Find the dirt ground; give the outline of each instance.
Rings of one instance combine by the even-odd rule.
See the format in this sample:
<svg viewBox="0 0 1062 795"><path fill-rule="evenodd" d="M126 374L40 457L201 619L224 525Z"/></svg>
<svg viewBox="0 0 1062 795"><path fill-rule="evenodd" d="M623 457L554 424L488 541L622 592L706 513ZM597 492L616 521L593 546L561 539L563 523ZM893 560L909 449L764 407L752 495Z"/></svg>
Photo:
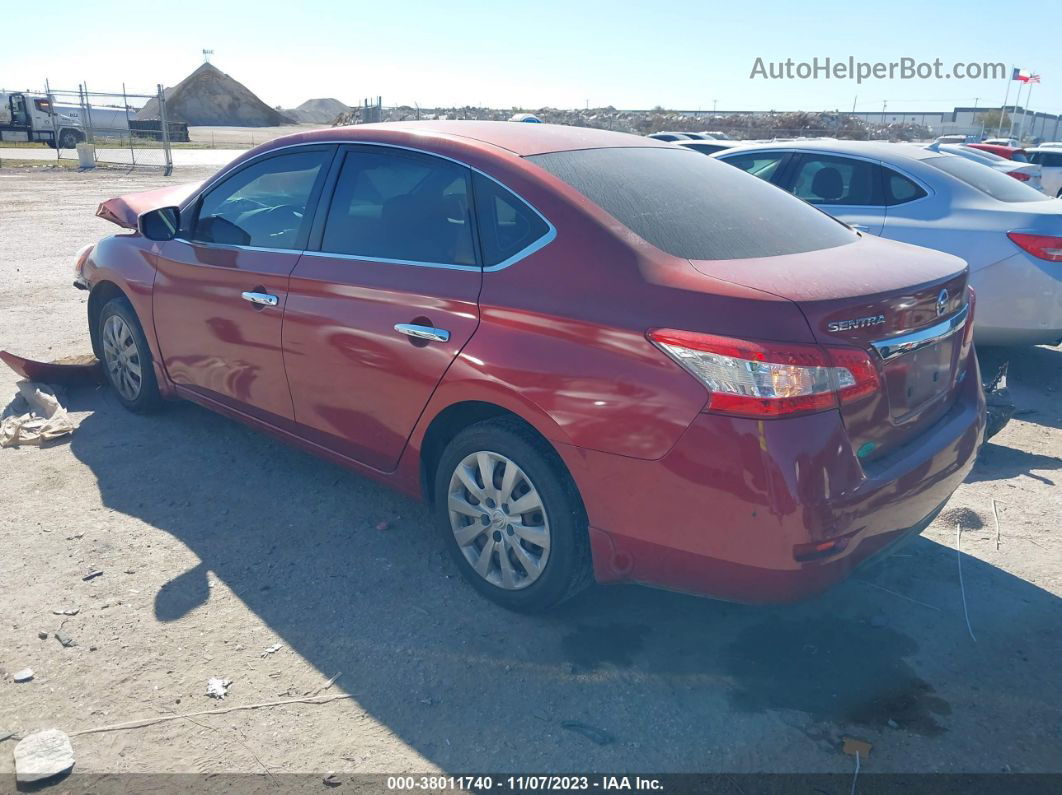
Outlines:
<svg viewBox="0 0 1062 795"><path fill-rule="evenodd" d="M175 404L154 417L131 416L106 390L79 389L65 397L82 427L68 440L47 448L0 449L0 738L54 726L70 733L123 722L323 693L350 699L180 719L136 729L73 737L79 772L703 771L852 772L853 760L839 751L840 737L851 734L874 744L863 771L945 772L1062 771L1062 531L1062 491L1055 485L1062 466L1062 350L985 351L993 361L1009 355L1020 415L984 449L980 463L938 520L906 549L817 599L780 609L733 605L630 586L594 589L551 616L523 618L490 605L461 582L419 504L192 405ZM0 169L0 347L46 360L88 351L84 293L71 288L74 253L114 228L92 215L100 199L168 182L159 175ZM210 677L233 680L224 703L206 697ZM14 738L0 742L0 776L12 772ZM2 370L0 394L13 394L16 376ZM34 681L16 685L11 674L28 666ZM61 628L78 645L63 647L53 635ZM964 619L959 562L973 635ZM582 733L563 725L571 720L600 730ZM206 176L184 170L169 182ZM961 554L956 555L956 522L962 523Z"/></svg>

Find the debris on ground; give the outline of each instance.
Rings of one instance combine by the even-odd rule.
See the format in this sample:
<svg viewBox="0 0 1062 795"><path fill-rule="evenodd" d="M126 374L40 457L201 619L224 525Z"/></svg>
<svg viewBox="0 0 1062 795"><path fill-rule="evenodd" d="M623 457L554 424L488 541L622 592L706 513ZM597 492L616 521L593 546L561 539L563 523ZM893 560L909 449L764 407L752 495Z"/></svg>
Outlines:
<svg viewBox="0 0 1062 795"><path fill-rule="evenodd" d="M72 616L76 616L80 612L80 608L62 608L58 609L53 609L52 612L55 615Z"/></svg>
<svg viewBox="0 0 1062 795"><path fill-rule="evenodd" d="M55 633L56 640L64 647L72 647L78 645L76 640L66 633L60 630Z"/></svg>
<svg viewBox="0 0 1062 795"><path fill-rule="evenodd" d="M13 674L13 678L14 682L19 683L28 682L34 678L34 674L33 670L29 668L25 668Z"/></svg>
<svg viewBox="0 0 1062 795"><path fill-rule="evenodd" d="M336 787L341 785L342 781L338 778L334 772L330 771L323 777L322 782L325 786L332 787Z"/></svg>
<svg viewBox="0 0 1062 795"><path fill-rule="evenodd" d="M843 753L853 756L857 755L865 759L868 757L872 747L871 743L861 739L848 736L842 738L843 743L842 748Z"/></svg>
<svg viewBox="0 0 1062 795"><path fill-rule="evenodd" d="M383 520L385 521L378 522L374 528L378 531L385 531L391 529L392 523L388 520Z"/></svg>
<svg viewBox="0 0 1062 795"><path fill-rule="evenodd" d="M581 735L599 745L607 745L615 742L614 736L607 732L599 728L577 721L562 721L560 725L565 729Z"/></svg>
<svg viewBox="0 0 1062 795"><path fill-rule="evenodd" d="M83 577L83 581L88 581L100 576L102 576L103 572L102 570L98 570L92 569Z"/></svg>
<svg viewBox="0 0 1062 795"><path fill-rule="evenodd" d="M17 783L31 783L45 780L66 773L73 767L75 760L71 743L67 735L56 729L49 729L29 734L14 747L14 758Z"/></svg>
<svg viewBox="0 0 1062 795"><path fill-rule="evenodd" d="M15 447L21 445L38 445L73 433L79 424L70 417L52 388L42 383L20 380L17 384L18 394L4 410L0 422L0 447Z"/></svg>
<svg viewBox="0 0 1062 795"><path fill-rule="evenodd" d="M283 644L279 643L275 643L265 649L260 655L260 657L264 658L275 653L283 648Z"/></svg>
<svg viewBox="0 0 1062 795"><path fill-rule="evenodd" d="M1016 408L1007 387L1007 378L1009 362L1004 362L993 379L984 385L987 410L987 417L985 439L991 438L1000 432L1013 416Z"/></svg>
<svg viewBox="0 0 1062 795"><path fill-rule="evenodd" d="M49 633L45 631L39 631L37 635L39 639L44 640L45 640L49 637Z"/></svg>
<svg viewBox="0 0 1062 795"><path fill-rule="evenodd" d="M207 685L207 696L218 699L224 699L233 680L217 678L209 678Z"/></svg>

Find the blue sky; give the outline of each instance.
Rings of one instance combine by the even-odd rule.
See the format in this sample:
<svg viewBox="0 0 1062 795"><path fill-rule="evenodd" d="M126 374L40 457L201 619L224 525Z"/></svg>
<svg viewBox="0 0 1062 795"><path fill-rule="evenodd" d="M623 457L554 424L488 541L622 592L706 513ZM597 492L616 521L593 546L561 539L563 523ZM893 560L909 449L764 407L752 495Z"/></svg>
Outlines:
<svg viewBox="0 0 1062 795"><path fill-rule="evenodd" d="M201 49L214 48L213 62L272 104L290 106L312 97L333 96L351 104L366 96L383 95L385 104L524 106L597 106L678 108L848 110L878 111L886 99L890 111L923 111L966 105L1000 106L1006 86L1005 80L870 80L861 84L833 79L770 81L749 78L756 57L769 61L854 58L861 61L942 60L948 70L954 62L1001 62L1039 72L1043 82L1032 90L1031 108L1048 112L1062 112L1062 73L1058 33L1062 28L1062 4L1046 0L1028 7L1029 25L1015 19L1016 13L948 0L893 0L865 5L827 0L795 2L609 2L566 0L519 2L466 0L366 2L184 0L158 4L53 0L46 4L8 3L0 15L0 24L6 32L0 52L0 87L38 88L49 78L53 86L74 87L83 80L94 90L119 88L124 80L131 92L175 83L202 62Z"/></svg>

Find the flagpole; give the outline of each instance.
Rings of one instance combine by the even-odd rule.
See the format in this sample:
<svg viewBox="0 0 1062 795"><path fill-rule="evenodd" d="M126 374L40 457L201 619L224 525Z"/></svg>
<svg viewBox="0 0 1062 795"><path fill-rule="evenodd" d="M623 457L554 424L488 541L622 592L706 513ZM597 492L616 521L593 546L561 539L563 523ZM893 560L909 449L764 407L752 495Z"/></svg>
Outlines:
<svg viewBox="0 0 1062 795"><path fill-rule="evenodd" d="M1028 107L1031 100L1031 92L1034 81L1030 79L1029 84L1029 88L1027 92L1026 103L1023 112L1021 131L1022 137L1024 137L1026 132L1026 123L1029 107ZM1034 117L1034 125L1035 123L1035 115Z"/></svg>
<svg viewBox="0 0 1062 795"><path fill-rule="evenodd" d="M1014 81L1013 70L1006 82L1006 91L1003 105L1001 106L998 129L997 130L997 137L1001 137L1001 134L1006 105L1009 98L1009 89L1010 83Z"/></svg>
<svg viewBox="0 0 1062 795"><path fill-rule="evenodd" d="M1012 114L1010 118L1010 125L1008 129L1008 138L1013 137L1014 123L1014 115L1017 114ZM1023 82L1019 87L1017 93L1015 104L1015 111L1020 105L1020 97L1021 91L1024 86Z"/></svg>

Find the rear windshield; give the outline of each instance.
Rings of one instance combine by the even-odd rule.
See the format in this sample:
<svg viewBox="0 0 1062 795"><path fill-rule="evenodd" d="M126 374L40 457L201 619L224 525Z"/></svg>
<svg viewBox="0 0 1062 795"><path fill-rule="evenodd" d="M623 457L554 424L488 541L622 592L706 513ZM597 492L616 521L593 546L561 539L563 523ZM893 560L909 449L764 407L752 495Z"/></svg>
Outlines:
<svg viewBox="0 0 1062 795"><path fill-rule="evenodd" d="M1029 202L1047 200L1048 197L1014 178L983 164L957 156L946 156L923 159L922 162L947 173L977 190L1003 202Z"/></svg>
<svg viewBox="0 0 1062 795"><path fill-rule="evenodd" d="M685 148L651 148L595 149L548 153L527 158L579 191L643 239L671 255L693 259L737 259L798 253L835 247L855 241L855 233L828 216L782 190L725 163Z"/></svg>

